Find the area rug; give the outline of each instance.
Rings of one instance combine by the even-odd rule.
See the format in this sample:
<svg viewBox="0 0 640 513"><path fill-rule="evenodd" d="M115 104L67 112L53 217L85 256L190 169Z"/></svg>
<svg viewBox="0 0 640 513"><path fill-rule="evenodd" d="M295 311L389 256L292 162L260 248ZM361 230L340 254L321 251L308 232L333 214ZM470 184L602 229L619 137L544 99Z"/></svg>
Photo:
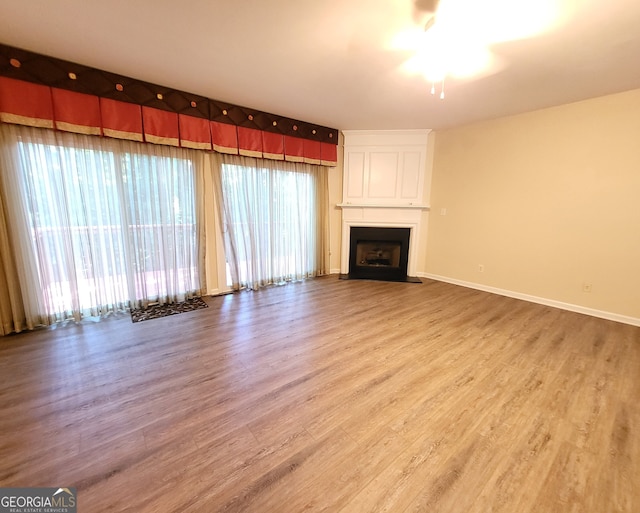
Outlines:
<svg viewBox="0 0 640 513"><path fill-rule="evenodd" d="M131 314L132 322L139 322L163 317L197 310L207 308L208 304L200 297L196 297L187 300L183 302L177 303L158 305L152 305L142 309L132 309Z"/></svg>

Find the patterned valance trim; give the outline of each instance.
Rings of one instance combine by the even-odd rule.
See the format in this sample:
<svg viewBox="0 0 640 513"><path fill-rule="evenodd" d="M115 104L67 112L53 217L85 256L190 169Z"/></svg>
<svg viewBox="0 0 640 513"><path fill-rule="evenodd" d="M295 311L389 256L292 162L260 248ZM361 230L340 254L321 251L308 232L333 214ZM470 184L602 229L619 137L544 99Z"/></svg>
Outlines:
<svg viewBox="0 0 640 513"><path fill-rule="evenodd" d="M250 109L174 90L0 44L0 121L72 132L256 157L333 166L337 164L337 130Z"/></svg>

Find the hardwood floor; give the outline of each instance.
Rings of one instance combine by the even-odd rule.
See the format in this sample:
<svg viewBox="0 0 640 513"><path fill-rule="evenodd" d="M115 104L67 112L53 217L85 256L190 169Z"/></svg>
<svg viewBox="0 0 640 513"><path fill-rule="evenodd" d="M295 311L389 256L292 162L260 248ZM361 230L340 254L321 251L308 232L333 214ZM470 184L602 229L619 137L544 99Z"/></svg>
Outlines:
<svg viewBox="0 0 640 513"><path fill-rule="evenodd" d="M77 486L79 512L125 511L136 512L519 512L640 512L640 328L598 319L429 280L416 284L340 280L332 276L266 290L207 298L209 309L133 324L128 316L0 338L0 486Z"/></svg>

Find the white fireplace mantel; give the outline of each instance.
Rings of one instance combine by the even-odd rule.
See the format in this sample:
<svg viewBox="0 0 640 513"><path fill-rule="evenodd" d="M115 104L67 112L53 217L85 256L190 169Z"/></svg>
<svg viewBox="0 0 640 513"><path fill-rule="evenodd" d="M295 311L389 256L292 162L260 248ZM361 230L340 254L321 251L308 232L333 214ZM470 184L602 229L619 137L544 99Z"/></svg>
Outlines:
<svg viewBox="0 0 640 513"><path fill-rule="evenodd" d="M409 249L408 276L416 276L423 211L429 211L429 205L423 201L428 198L429 181L426 175L428 130L394 130L390 131L344 131L344 157L343 202L337 205L342 209L341 273L349 274L350 230L355 226L411 228Z"/></svg>
<svg viewBox="0 0 640 513"><path fill-rule="evenodd" d="M357 204L349 203L341 203L336 206L343 209L352 208L379 208L386 209L384 208L401 209L410 209L429 210L430 208L427 204L416 204L410 203L405 205L383 204L375 204L355 203Z"/></svg>

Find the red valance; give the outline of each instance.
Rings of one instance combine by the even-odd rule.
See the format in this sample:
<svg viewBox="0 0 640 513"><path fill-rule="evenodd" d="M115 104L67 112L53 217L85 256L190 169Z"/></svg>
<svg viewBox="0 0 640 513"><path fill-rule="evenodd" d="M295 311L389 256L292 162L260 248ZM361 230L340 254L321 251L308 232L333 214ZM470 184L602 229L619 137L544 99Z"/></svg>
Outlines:
<svg viewBox="0 0 640 513"><path fill-rule="evenodd" d="M144 136L146 142L157 144L173 146L180 146L180 139L178 118L178 114L149 107L142 106L142 116Z"/></svg>
<svg viewBox="0 0 640 513"><path fill-rule="evenodd" d="M263 158L335 166L337 162L337 146L334 144L221 122L136 104L0 76L0 121L38 127L52 128L71 132L205 150Z"/></svg>
<svg viewBox="0 0 640 513"><path fill-rule="evenodd" d="M262 132L256 129L243 127L237 127L238 139L238 146L240 155L259 158L263 158L262 136Z"/></svg>
<svg viewBox="0 0 640 513"><path fill-rule="evenodd" d="M141 106L130 103L122 102L106 98L100 98L101 116L103 135L114 138L125 139L142 142L143 138L142 115Z"/></svg>
<svg viewBox="0 0 640 513"><path fill-rule="evenodd" d="M284 138L285 160L293 162L304 162L304 144L302 139L291 136L285 135Z"/></svg>
<svg viewBox="0 0 640 513"><path fill-rule="evenodd" d="M3 77L0 77L0 121L37 127L54 128L53 119L53 106L50 87Z"/></svg>
<svg viewBox="0 0 640 513"><path fill-rule="evenodd" d="M67 131L92 135L102 135L99 99L94 96L56 88L51 89L54 112L54 123L57 130Z"/></svg>
<svg viewBox="0 0 640 513"><path fill-rule="evenodd" d="M210 121L210 130L213 149L219 153L238 154L238 140L237 131L235 126L215 121Z"/></svg>
<svg viewBox="0 0 640 513"><path fill-rule="evenodd" d="M182 147L205 150L212 150L210 128L209 121L202 118L198 118L182 114L178 114L179 124L179 133Z"/></svg>
<svg viewBox="0 0 640 513"><path fill-rule="evenodd" d="M284 135L262 131L262 135L263 157L269 159L280 160L284 160Z"/></svg>

